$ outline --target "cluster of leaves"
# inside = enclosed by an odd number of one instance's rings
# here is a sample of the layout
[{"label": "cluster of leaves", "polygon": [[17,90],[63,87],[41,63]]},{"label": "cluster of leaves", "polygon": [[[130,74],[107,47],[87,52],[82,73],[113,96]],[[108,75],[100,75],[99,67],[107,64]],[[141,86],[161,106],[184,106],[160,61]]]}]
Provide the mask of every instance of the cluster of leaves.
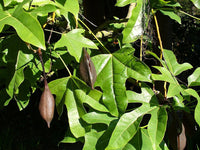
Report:
[{"label": "cluster of leaves", "polygon": [[[108,150],[115,149],[169,149],[164,138],[166,132],[169,112],[182,111],[193,114],[198,127],[200,124],[200,98],[197,92],[191,87],[200,85],[199,76],[200,72],[200,68],[196,69],[193,74],[189,76],[187,84],[182,84],[177,78],[182,72],[192,68],[189,63],[179,64],[173,52],[169,50],[163,50],[163,59],[161,59],[152,52],[147,52],[160,62],[161,66],[152,66],[160,72],[159,74],[152,73],[151,69],[144,63],[134,56],[135,49],[129,44],[136,40],[144,33],[145,25],[143,18],[146,12],[146,7],[150,2],[139,0],[118,0],[115,6],[123,7],[131,3],[137,3],[131,16],[122,32],[123,38],[119,39],[120,47],[118,51],[111,53],[103,46],[107,53],[103,54],[99,51],[95,40],[92,41],[84,36],[85,31],[83,22],[78,18],[79,8],[78,0],[56,1],[42,0],[4,0],[0,5],[0,24],[1,38],[0,42],[1,48],[0,75],[0,107],[8,105],[11,100],[16,100],[20,111],[28,105],[31,94],[34,93],[41,78],[42,67],[36,54],[32,50],[36,47],[43,49],[43,55],[47,76],[55,75],[57,71],[61,70],[65,68],[69,73],[65,77],[55,79],[48,84],[51,91],[56,97],[56,107],[59,115],[63,114],[63,108],[66,106],[69,125],[69,129],[65,137],[61,142],[68,143],[73,143],[80,141],[84,143],[83,150],[92,149],[104,149]],[[82,53],[82,48],[88,48],[89,53],[94,56],[91,59],[96,70],[97,78],[93,89],[81,80],[79,73],[79,65],[81,61]],[[159,11],[173,19],[181,23],[181,19],[176,13],[181,6],[173,1],[155,0],[150,0],[152,13]],[[65,31],[63,33],[41,28],[45,23],[52,12],[55,12],[57,17],[55,24],[62,26],[60,20],[65,20]],[[44,30],[48,32],[61,35],[60,39],[53,43],[45,43],[45,39]],[[141,87],[140,93],[126,89],[126,84],[127,79],[131,79]],[[154,90],[154,81],[162,81],[168,86],[165,86],[166,95],[163,95]],[[145,116],[149,116],[148,121],[142,126]],[[200,8],[199,2],[194,0],[195,7]],[[181,120],[177,119],[177,124],[183,124]],[[183,131],[181,126],[177,136]],[[30,44],[34,47],[30,49]],[[70,73],[69,66],[72,68]]]}]

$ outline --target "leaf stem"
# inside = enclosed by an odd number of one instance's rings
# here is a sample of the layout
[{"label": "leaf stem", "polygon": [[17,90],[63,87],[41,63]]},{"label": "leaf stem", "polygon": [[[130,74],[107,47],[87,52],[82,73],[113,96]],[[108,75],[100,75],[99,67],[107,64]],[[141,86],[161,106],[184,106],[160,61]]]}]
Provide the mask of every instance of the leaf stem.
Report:
[{"label": "leaf stem", "polygon": [[142,57],[143,47],[142,48],[143,40],[143,35],[141,35],[140,41],[141,39],[140,44],[140,61],[142,61]]},{"label": "leaf stem", "polygon": [[195,19],[200,21],[200,18],[196,17],[185,12],[181,10],[179,10],[179,12],[188,16]]},{"label": "leaf stem", "polygon": [[162,41],[161,38],[159,28],[157,19],[156,14],[155,14],[153,9],[152,8],[152,12],[154,19],[156,27],[158,39],[159,41],[161,51],[160,58],[161,59],[162,59],[163,49]]},{"label": "leaf stem", "polygon": [[103,44],[96,36],[90,29],[82,20],[78,18],[78,21],[82,23],[80,24],[82,24],[86,27],[90,34],[91,32],[92,35],[100,44],[106,51],[107,53],[111,54],[111,53]]},{"label": "leaf stem", "polygon": [[59,57],[65,67],[68,72],[71,78],[72,75],[69,69],[64,61],[58,52],[55,51],[57,56]]},{"label": "leaf stem", "polygon": [[[152,12],[154,19],[156,27],[157,34],[160,46],[161,51],[160,55],[160,59],[162,60],[163,54],[163,47],[161,38],[160,33],[159,27],[156,15],[153,9],[152,8]],[[164,84],[163,89],[164,87],[164,96],[166,99],[167,95],[167,83],[165,80]]]}]

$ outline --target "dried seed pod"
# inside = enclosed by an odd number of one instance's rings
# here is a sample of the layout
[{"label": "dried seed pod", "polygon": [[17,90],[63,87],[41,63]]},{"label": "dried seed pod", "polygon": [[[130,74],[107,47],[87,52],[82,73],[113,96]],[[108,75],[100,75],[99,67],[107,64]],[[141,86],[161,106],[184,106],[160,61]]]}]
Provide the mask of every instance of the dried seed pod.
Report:
[{"label": "dried seed pod", "polygon": [[80,73],[82,78],[87,84],[91,86],[92,90],[93,89],[95,88],[93,86],[96,80],[97,74],[96,76],[96,72],[93,62],[91,60],[89,55],[85,49],[83,51],[83,57],[80,63]]},{"label": "dried seed pod", "polygon": [[39,104],[39,110],[42,117],[46,122],[48,127],[49,128],[50,128],[50,124],[52,120],[54,115],[54,111],[55,103],[53,95],[51,93],[46,80],[44,80],[44,90],[41,96]]}]

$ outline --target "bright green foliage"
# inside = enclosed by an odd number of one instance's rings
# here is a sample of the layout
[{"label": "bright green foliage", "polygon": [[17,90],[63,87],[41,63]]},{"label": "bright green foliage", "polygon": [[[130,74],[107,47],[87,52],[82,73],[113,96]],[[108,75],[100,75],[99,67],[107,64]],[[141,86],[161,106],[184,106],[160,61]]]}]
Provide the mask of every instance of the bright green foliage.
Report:
[{"label": "bright green foliage", "polygon": [[57,48],[66,46],[70,54],[75,57],[76,61],[79,62],[80,62],[80,60],[82,52],[82,48],[85,47],[96,49],[97,49],[97,47],[93,42],[86,38],[82,35],[80,34],[84,32],[84,30],[82,29],[75,29],[71,31],[66,34],[62,34],[62,36],[60,40],[56,43],[54,48],[56,49]]},{"label": "bright green foliage", "polygon": [[0,31],[2,31],[3,27],[7,24],[14,27],[16,31],[22,40],[26,42],[34,45],[43,49],[47,49],[45,47],[44,34],[40,25],[38,21],[32,16],[28,13],[23,10],[23,3],[22,3],[15,9],[13,13],[11,13],[8,11],[6,11],[0,10]]},{"label": "bright green foliage", "polygon": [[[26,0],[22,2],[21,0],[5,0],[0,5],[0,30],[2,33],[0,41],[0,108],[8,105],[11,100],[15,100],[20,110],[22,110],[29,104],[30,96],[35,93],[36,89],[42,89],[43,78],[41,61],[34,50],[41,48],[45,71],[51,93],[55,95],[56,109],[58,113],[59,117],[64,116],[68,119],[68,124],[66,124],[67,131],[60,143],[68,143],[83,142],[83,150],[127,150],[150,149],[155,150],[164,149],[168,149],[168,141],[164,139],[170,119],[169,113],[183,111],[193,114],[196,123],[200,126],[200,98],[198,92],[192,87],[200,85],[200,68],[197,68],[188,78],[188,83],[181,82],[179,79],[183,72],[190,70],[194,67],[188,63],[179,64],[173,51],[164,49],[162,53],[163,58],[161,60],[155,53],[146,50],[146,55],[150,54],[161,65],[153,66],[150,64],[146,64],[136,57],[135,50],[132,43],[141,38],[145,31],[149,21],[144,16],[149,16],[159,11],[181,24],[181,19],[177,13],[180,8],[180,4],[172,0],[167,1],[163,0],[150,0],[150,3],[144,0],[118,0],[115,6],[123,7],[132,3],[136,4],[127,23],[119,24],[121,33],[115,37],[120,43],[113,53],[103,45],[104,39],[97,39],[90,36],[91,31],[86,31],[82,22],[79,24],[79,0],[59,0],[55,1],[45,0]],[[87,50],[95,67],[97,78],[94,85],[95,90],[88,86],[81,78],[79,69],[83,47]],[[156,81],[162,81],[166,86],[160,87],[163,89],[154,89]],[[198,9],[200,7],[199,1],[191,0]],[[58,28],[57,30],[46,28],[48,25]],[[55,22],[51,20],[54,14],[54,11],[56,15]],[[47,21],[47,26],[43,29],[42,27]],[[120,30],[114,24],[114,30]],[[88,67],[90,67],[89,58],[87,58]],[[51,40],[45,39],[46,35],[48,38],[52,36]],[[133,89],[139,87],[139,92]],[[62,71],[62,77],[58,76]],[[132,87],[128,86],[131,81]],[[65,31],[60,33],[59,29]],[[149,40],[149,45],[153,44]],[[164,90],[165,94],[160,92]],[[152,66],[154,73],[151,71]],[[52,40],[55,36],[56,40]],[[127,87],[131,89],[127,91]]]},{"label": "bright green foliage", "polygon": [[117,0],[117,4],[116,2],[115,6],[122,7],[123,7],[129,4],[134,3],[137,1],[135,0]]},{"label": "bright green foliage", "polygon": [[193,74],[188,77],[188,85],[191,86],[199,86],[200,84],[200,68],[197,68],[193,73]]},{"label": "bright green foliage", "polygon": [[97,80],[95,84],[95,86],[99,86],[102,88],[103,92],[103,102],[107,107],[111,113],[112,115],[117,116],[125,111],[128,103],[126,95],[125,83],[127,78],[131,77],[138,80],[145,81],[151,81],[150,78],[151,71],[150,70],[144,63],[140,62],[137,58],[133,56],[134,49],[130,49],[126,48],[118,51],[112,54],[104,54],[95,56],[92,60],[93,60],[97,73]]},{"label": "bright green foliage", "polygon": [[143,13],[142,15],[143,11],[143,5],[146,5],[143,2],[143,0],[139,1],[138,0],[136,7],[132,10],[132,14],[124,30],[123,31],[123,43],[129,43],[134,42],[141,34],[142,36],[143,30],[143,25],[142,27],[143,23],[142,21]]}]

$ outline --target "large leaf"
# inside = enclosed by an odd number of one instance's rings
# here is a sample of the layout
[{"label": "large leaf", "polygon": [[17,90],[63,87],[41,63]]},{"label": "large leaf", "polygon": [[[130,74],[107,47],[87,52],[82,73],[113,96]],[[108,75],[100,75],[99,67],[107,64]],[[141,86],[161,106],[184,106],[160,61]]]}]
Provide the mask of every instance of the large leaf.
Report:
[{"label": "large leaf", "polygon": [[161,81],[165,81],[169,83],[170,83],[168,90],[167,96],[168,98],[172,97],[177,94],[178,94],[182,91],[184,90],[182,88],[174,76],[172,76],[172,74],[167,68],[158,66],[154,66],[154,68],[158,69],[161,73],[162,74],[152,74],[152,79],[155,80]]},{"label": "large leaf", "polygon": [[199,86],[200,84],[200,67],[198,67],[193,73],[193,74],[188,77],[188,86]]},{"label": "large leaf", "polygon": [[152,145],[149,135],[146,129],[142,129],[140,128],[133,138],[131,140],[123,149],[124,150],[144,150],[148,149],[149,150],[153,150],[151,146],[149,145]]},{"label": "large leaf", "polygon": [[173,51],[169,50],[164,50],[163,52],[164,58],[168,67],[169,71],[175,76],[177,76],[178,75],[184,71],[185,71],[192,68],[192,67],[193,66],[188,63],[179,64],[176,59],[175,55],[174,55]]},{"label": "large leaf", "polygon": [[[98,111],[107,112],[109,111],[101,104],[100,104],[98,100],[93,98],[100,98],[100,96],[95,96],[97,95],[92,94],[91,89],[81,81],[78,79],[74,77],[65,77],[67,78],[63,78],[55,80],[49,83],[49,87],[52,93],[56,95],[56,104],[59,114],[63,113],[62,112],[63,105],[65,105],[67,109],[67,111],[70,129],[72,133],[76,138],[84,136],[85,132],[85,126],[81,124],[80,119],[86,112],[85,108],[83,104],[85,103],[90,107]],[[101,95],[101,93],[97,92],[95,93]]]},{"label": "large leaf", "polygon": [[196,97],[197,103],[195,110],[195,114],[194,114],[196,122],[197,122],[200,127],[200,114],[199,116],[200,112],[200,98],[197,92],[193,89],[187,89],[185,90],[181,93],[185,96],[193,96],[195,99]]},{"label": "large leaf", "polygon": [[106,106],[112,115],[117,116],[121,113],[125,112],[127,105],[128,101],[127,100],[125,83],[127,78],[131,77],[137,80],[151,82],[150,77],[151,72],[149,68],[142,62],[137,59],[137,58],[133,56],[133,49],[126,48],[118,51],[113,54],[106,54],[98,55],[94,57],[92,57],[92,60],[95,66],[97,75],[97,79],[94,86],[100,86],[103,91],[103,102]]},{"label": "large leaf", "polygon": [[152,111],[158,107],[154,106],[151,107],[151,106],[147,104],[143,104],[143,105],[135,110],[132,111],[124,114],[125,115],[122,115],[113,132],[108,145],[106,149],[107,150],[117,149],[121,149],[131,140],[138,130],[139,129],[140,119],[141,121],[140,117],[144,116],[143,115],[148,113]]},{"label": "large leaf", "polygon": [[28,13],[24,11],[22,7],[24,3],[28,2],[26,0],[25,2],[19,5],[11,15],[8,11],[6,11],[0,10],[0,30],[1,32],[5,24],[7,24],[14,27],[17,33],[22,40],[35,46],[39,47],[43,49],[46,49],[45,46],[44,34],[39,22],[32,16]]},{"label": "large leaf", "polygon": [[136,2],[136,0],[117,0],[117,4],[116,2],[115,6],[122,7],[123,7],[129,4]]},{"label": "large leaf", "polygon": [[104,131],[98,132],[94,130],[89,131],[91,132],[86,133],[85,138],[85,143],[83,149],[84,150],[95,150],[96,148],[96,144],[101,135],[105,132]]},{"label": "large leaf", "polygon": [[[167,122],[167,113],[165,109],[165,107],[158,107],[153,110],[154,111],[149,112],[151,115],[150,122],[149,120],[148,127],[149,137],[151,141],[152,149],[157,149],[163,138],[165,133]],[[127,91],[127,94],[129,103],[141,103],[146,105],[155,106],[159,106],[159,104],[154,92],[152,90],[150,87],[143,83],[141,85],[141,93],[137,93],[132,91]],[[144,145],[147,144],[143,142],[143,144],[141,143],[139,144],[138,142],[138,147],[140,144],[141,148],[144,143]],[[127,144],[126,148],[128,146]],[[131,146],[130,144],[129,146]]]},{"label": "large leaf", "polygon": [[128,22],[126,27],[125,28],[122,33],[123,33],[123,43],[127,43],[134,42],[138,37],[138,36],[142,35],[143,31],[142,22],[142,18],[143,4],[143,0],[139,0],[138,2],[137,0],[137,4],[135,8],[133,9],[132,14]]},{"label": "large leaf", "polygon": [[[6,63],[6,67],[7,69],[2,72],[2,70],[0,70],[2,74],[6,75],[5,83],[6,89],[6,91],[10,98],[3,104],[6,105],[10,102],[9,101],[13,98],[14,94],[16,99],[17,98],[16,95],[19,94],[19,87],[22,83],[24,80],[24,68],[27,67],[29,62],[32,61],[33,57],[33,56],[27,48],[25,44],[25,43],[22,42],[17,35],[13,35],[11,36],[10,36],[1,43],[2,49],[3,51],[4,47],[7,51],[7,53],[5,59]],[[26,93],[26,90],[24,90],[24,93]]]},{"label": "large leaf", "polygon": [[77,0],[67,0],[64,5],[65,11],[69,11],[70,12],[76,17],[78,17],[79,9],[79,1]]},{"label": "large leaf", "polygon": [[158,148],[160,144],[164,137],[166,129],[167,123],[167,113],[165,108],[163,107],[159,108],[158,106],[158,108],[151,112],[151,118],[148,125],[148,130],[149,136],[151,140],[152,144],[151,144],[154,150],[157,150],[157,146]]},{"label": "large leaf", "polygon": [[82,29],[75,29],[65,34],[62,34],[62,36],[60,40],[56,43],[54,48],[62,47],[66,46],[70,54],[75,57],[76,61],[79,62],[80,62],[80,60],[82,52],[82,48],[85,47],[96,49],[97,49],[97,46],[90,40],[86,38],[82,35],[81,34],[85,31]]}]

